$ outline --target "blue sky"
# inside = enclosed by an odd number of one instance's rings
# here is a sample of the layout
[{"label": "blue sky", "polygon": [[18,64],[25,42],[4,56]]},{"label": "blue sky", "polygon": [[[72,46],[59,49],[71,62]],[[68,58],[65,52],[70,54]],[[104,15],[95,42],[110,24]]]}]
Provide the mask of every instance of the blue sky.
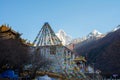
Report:
[{"label": "blue sky", "polygon": [[21,33],[23,33],[22,37],[31,41],[33,41],[36,36],[38,32],[41,28],[45,22],[47,22],[51,25],[52,29],[56,32],[58,32],[59,29],[63,29],[66,33],[70,35],[74,38],[76,38],[81,37],[86,35],[90,32],[95,29],[101,32],[101,33],[105,33],[111,30],[115,27],[120,24],[120,0],[0,0],[0,25],[4,24],[8,24],[15,30]]}]

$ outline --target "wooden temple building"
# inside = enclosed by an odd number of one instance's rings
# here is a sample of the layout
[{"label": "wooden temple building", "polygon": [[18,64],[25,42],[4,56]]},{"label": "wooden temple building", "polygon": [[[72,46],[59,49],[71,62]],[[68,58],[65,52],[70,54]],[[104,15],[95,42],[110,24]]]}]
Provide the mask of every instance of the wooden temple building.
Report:
[{"label": "wooden temple building", "polygon": [[0,40],[11,39],[16,39],[20,41],[23,45],[28,46],[34,46],[29,42],[27,42],[27,40],[21,38],[21,34],[18,32],[17,32],[10,27],[11,26],[4,24],[6,25],[1,25],[0,28]]},{"label": "wooden temple building", "polygon": [[15,39],[19,38],[21,34],[20,34],[17,32],[11,29],[9,26],[5,25],[1,25],[0,28],[0,39]]}]

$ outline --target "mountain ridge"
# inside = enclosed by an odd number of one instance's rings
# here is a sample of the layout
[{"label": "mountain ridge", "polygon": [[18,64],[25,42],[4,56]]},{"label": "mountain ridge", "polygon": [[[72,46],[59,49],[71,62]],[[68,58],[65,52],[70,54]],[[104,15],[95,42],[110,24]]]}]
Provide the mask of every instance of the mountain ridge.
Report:
[{"label": "mountain ridge", "polygon": [[[98,36],[98,37],[94,35],[93,37],[89,37],[89,38],[86,37],[74,39],[75,40],[76,40],[76,42],[71,42],[71,44],[74,44],[74,48],[73,45],[68,45],[68,47],[72,46],[72,48],[71,49],[75,51],[78,54],[76,55],[81,55],[86,57],[87,61],[87,64],[91,64],[91,66],[94,62],[94,66],[96,70],[97,69],[101,70],[102,73],[100,74],[107,76],[112,76],[114,74],[120,74],[120,66],[119,61],[120,63],[120,57],[119,59],[120,55],[120,25],[118,25],[118,26],[109,32],[105,34],[100,33],[96,31],[93,31],[93,33],[99,33],[97,34],[101,36]],[[91,31],[90,33],[92,33]],[[78,41],[77,43],[77,39]]]},{"label": "mountain ridge", "polygon": [[116,74],[120,74],[120,68],[119,70],[120,64],[119,66],[120,58],[119,60],[120,52],[120,29],[115,30],[117,31],[112,32],[112,31],[109,33],[104,37],[98,40],[93,41],[78,47],[75,49],[78,54],[78,55],[82,55],[86,57],[87,59],[87,63],[90,64],[95,63],[95,68],[99,69],[103,72],[101,73],[106,75],[110,74],[108,75]]}]

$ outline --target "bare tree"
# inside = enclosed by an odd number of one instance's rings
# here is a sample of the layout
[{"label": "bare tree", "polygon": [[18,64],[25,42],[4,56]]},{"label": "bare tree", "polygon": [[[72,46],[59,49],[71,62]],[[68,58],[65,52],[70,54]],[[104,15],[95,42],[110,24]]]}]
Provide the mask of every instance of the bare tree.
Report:
[{"label": "bare tree", "polygon": [[49,67],[52,63],[52,61],[48,59],[41,55],[40,51],[39,50],[35,50],[32,56],[31,61],[32,59],[31,64],[32,64],[31,73],[30,75],[33,80],[36,76],[36,72],[39,71],[41,70],[39,69],[44,69],[42,70],[43,72],[46,68],[50,68]]}]

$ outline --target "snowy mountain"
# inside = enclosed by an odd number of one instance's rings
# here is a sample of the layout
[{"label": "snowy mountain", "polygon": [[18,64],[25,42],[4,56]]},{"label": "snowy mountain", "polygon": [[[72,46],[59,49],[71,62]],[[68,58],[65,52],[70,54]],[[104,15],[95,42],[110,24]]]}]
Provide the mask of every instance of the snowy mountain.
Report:
[{"label": "snowy mountain", "polygon": [[98,32],[100,31],[94,30],[93,31],[89,33],[86,37],[88,38],[86,39],[90,38],[99,37],[101,37],[102,33]]},{"label": "snowy mountain", "polygon": [[71,41],[72,40],[71,36],[67,35],[64,31],[65,30],[59,30],[57,34],[56,32],[56,34],[60,40],[61,40],[63,45],[68,45]]},{"label": "snowy mountain", "polygon": [[[94,30],[87,35],[81,38],[72,39],[71,36],[70,36],[63,31],[65,30],[59,30],[57,34],[56,32],[56,34],[61,41],[62,41],[63,45],[67,45],[71,43],[75,44],[83,42],[85,42],[83,43],[88,42],[94,40],[96,40],[102,38],[109,33],[103,34],[96,30]],[[120,25],[117,26],[117,27],[112,30],[112,32],[116,31],[116,30],[120,29]]]},{"label": "snowy mountain", "polygon": [[[119,59],[120,55],[120,29],[117,28],[119,27],[116,28],[117,30],[113,32],[109,32],[109,33],[105,35],[106,36],[98,40],[94,40],[85,44],[83,44],[83,42],[79,44],[80,43],[76,44],[79,45],[73,49],[77,52],[75,53],[78,53],[80,55],[86,56],[87,60],[87,63],[90,64],[94,63],[94,66],[95,68],[100,70],[101,72],[101,74],[109,76],[108,75],[112,76],[111,75],[115,73],[118,74],[120,74],[120,66],[119,61],[120,63],[120,57]],[[85,40],[84,42],[86,42]]]},{"label": "snowy mountain", "polygon": [[93,31],[88,34],[88,35],[81,38],[79,38],[73,39],[71,43],[78,44],[76,43],[80,43],[84,41],[85,42],[86,41],[87,42],[93,40],[99,39],[105,36],[105,35],[96,30],[93,30]]}]

